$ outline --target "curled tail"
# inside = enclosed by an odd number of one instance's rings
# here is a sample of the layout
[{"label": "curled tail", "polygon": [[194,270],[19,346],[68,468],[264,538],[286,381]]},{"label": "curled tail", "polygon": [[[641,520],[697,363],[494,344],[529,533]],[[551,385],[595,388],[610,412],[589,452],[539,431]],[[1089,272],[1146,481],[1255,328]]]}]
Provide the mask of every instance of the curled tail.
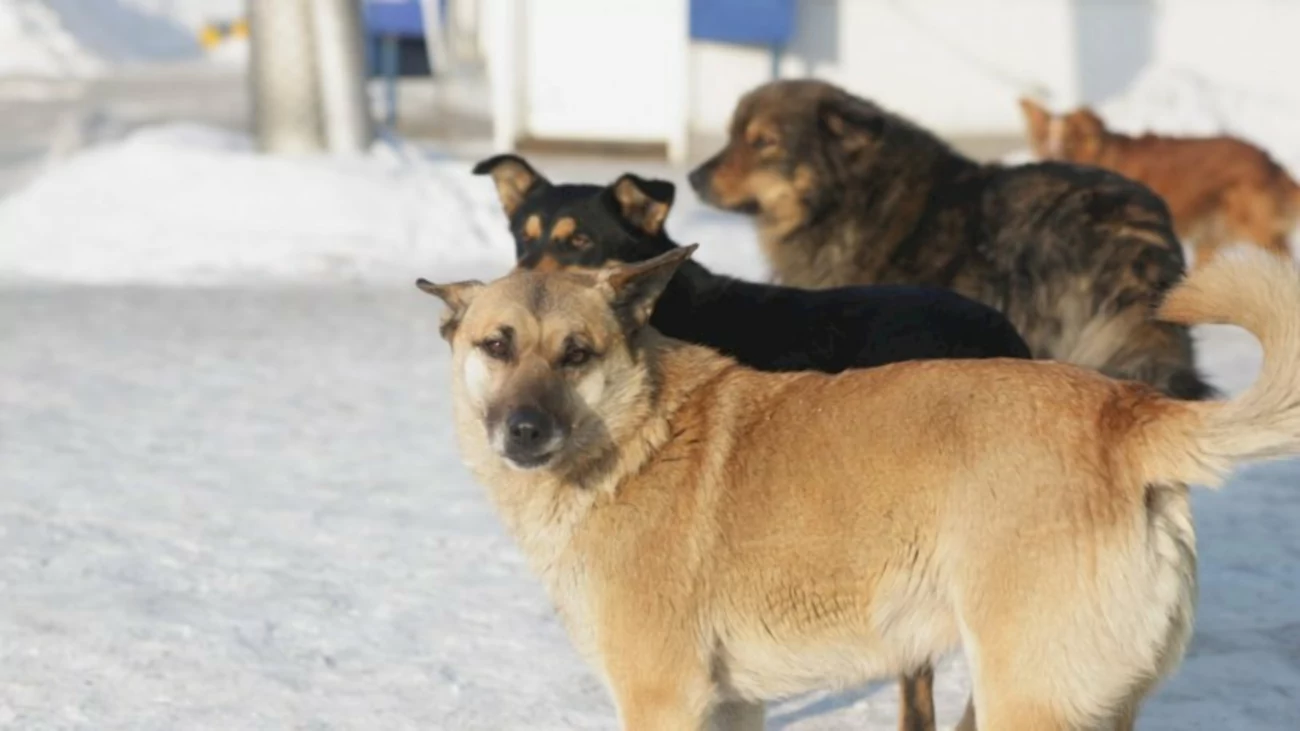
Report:
[{"label": "curled tail", "polygon": [[[1233,324],[1247,329],[1261,342],[1264,362],[1257,380],[1250,388],[1231,400],[1186,404],[1194,418],[1182,432],[1183,447],[1191,449],[1183,454],[1181,469],[1167,478],[1218,485],[1235,463],[1300,455],[1300,274],[1291,260],[1254,248],[1227,252],[1191,274],[1169,292],[1157,314],[1158,319],[1186,325],[1207,324]],[[1190,456],[1194,465],[1185,461]]]}]

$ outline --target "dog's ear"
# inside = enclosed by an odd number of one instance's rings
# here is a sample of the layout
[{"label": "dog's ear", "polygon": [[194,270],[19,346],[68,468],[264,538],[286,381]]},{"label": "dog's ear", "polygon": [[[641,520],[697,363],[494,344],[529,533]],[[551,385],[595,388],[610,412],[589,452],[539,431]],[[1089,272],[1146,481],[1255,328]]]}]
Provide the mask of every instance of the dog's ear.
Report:
[{"label": "dog's ear", "polygon": [[871,102],[857,98],[844,91],[819,102],[817,108],[818,121],[824,130],[849,147],[860,147],[877,139],[884,134],[887,121],[887,116],[884,111]]},{"label": "dog's ear", "polygon": [[422,291],[440,298],[447,306],[440,325],[440,333],[444,339],[450,341],[465,312],[473,298],[485,285],[479,280],[470,280],[446,284],[436,284],[421,278],[416,281],[416,286]]},{"label": "dog's ear", "polygon": [[646,261],[629,264],[616,263],[605,267],[598,272],[597,282],[615,311],[636,329],[644,326],[649,320],[657,300],[681,264],[698,248],[698,243],[680,247]]},{"label": "dog's ear", "polygon": [[675,187],[671,182],[660,180],[647,180],[633,174],[628,173],[621,176],[610,188],[615,203],[623,218],[640,230],[651,235],[659,235],[662,231],[664,222],[669,213],[675,197]]},{"label": "dog's ear", "polygon": [[1081,136],[1086,139],[1093,140],[1101,138],[1107,130],[1104,120],[1094,111],[1088,107],[1080,107],[1066,117],[1066,123],[1069,130],[1073,133]]},{"label": "dog's ear", "polygon": [[472,172],[476,175],[490,175],[494,181],[503,209],[507,216],[512,216],[527,195],[534,191],[550,186],[550,182],[534,170],[526,160],[514,154],[502,154],[485,159],[476,164]]},{"label": "dog's ear", "polygon": [[1030,144],[1040,143],[1046,139],[1051,116],[1047,109],[1035,101],[1027,97],[1021,97],[1018,102],[1026,122]]}]

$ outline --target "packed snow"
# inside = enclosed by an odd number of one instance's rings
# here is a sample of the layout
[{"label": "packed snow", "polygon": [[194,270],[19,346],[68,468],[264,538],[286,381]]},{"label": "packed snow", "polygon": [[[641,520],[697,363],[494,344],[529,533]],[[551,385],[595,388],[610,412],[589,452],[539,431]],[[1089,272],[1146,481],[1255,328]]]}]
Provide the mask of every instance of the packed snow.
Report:
[{"label": "packed snow", "polygon": [[[436,331],[441,306],[408,282],[438,272],[413,262],[403,286],[225,287],[72,286],[30,283],[0,288],[0,580],[6,602],[0,614],[0,725],[16,728],[172,729],[427,728],[454,730],[613,729],[613,708],[599,683],[573,652],[538,584],[457,457],[448,408],[448,352]],[[1300,721],[1300,494],[1296,461],[1245,469],[1219,493],[1196,493],[1203,593],[1196,637],[1184,669],[1148,704],[1146,728],[1292,730]],[[893,729],[897,705],[891,682],[805,696],[774,705],[769,729]],[[1250,381],[1258,365],[1258,347],[1236,329],[1205,330],[1199,349],[1215,383],[1234,389]],[[956,722],[968,679],[958,660],[940,668],[938,704],[944,724]]]},{"label": "packed snow", "polygon": [[[598,680],[576,657],[542,592],[457,455],[448,415],[448,350],[435,332],[441,305],[411,287],[413,278],[495,277],[510,267],[512,248],[491,182],[468,174],[475,158],[437,154],[388,138],[354,159],[263,157],[244,135],[200,125],[174,124],[132,130],[48,164],[27,186],[0,201],[0,646],[0,726],[27,729],[605,729],[615,727],[613,708]],[[1300,463],[1289,461],[1243,469],[1220,493],[1196,493],[1202,589],[1196,637],[1184,667],[1146,706],[1143,728],[1283,730],[1300,726]],[[750,223],[699,204],[679,171],[658,164],[536,158],[541,171],[558,181],[610,181],[627,168],[677,181],[679,198],[667,226],[676,239],[703,244],[696,257],[719,270],[759,280],[765,273]],[[892,680],[861,689],[805,695],[772,706],[768,729],[893,729],[898,706]],[[1244,104],[1212,122],[1192,92],[1161,102],[1115,104],[1137,125],[1215,124],[1254,130],[1281,156],[1300,142],[1300,134],[1243,115]],[[1234,393],[1249,384],[1259,368],[1259,346],[1237,328],[1199,328],[1197,355],[1215,383]],[[969,681],[959,656],[939,668],[937,704],[946,727],[957,721]]]},{"label": "packed snow", "polygon": [[[450,272],[471,263],[510,263],[506,232],[490,214],[500,215],[492,187],[470,177],[467,165],[426,161],[400,144],[377,143],[373,154],[344,161],[323,156],[287,160],[258,154],[246,136],[205,127],[180,124],[139,130],[119,142],[85,150],[0,204],[0,257],[17,276],[96,282],[176,282],[267,278],[310,279],[322,276],[396,278],[417,266]],[[76,216],[50,214],[75,209]]]},{"label": "packed snow", "polygon": [[[257,154],[248,136],[199,125],[175,124],[139,129],[119,141],[88,149],[53,167],[19,192],[0,202],[0,276],[92,283],[154,283],[342,280],[405,281],[415,268],[447,277],[506,270],[514,252],[494,188],[488,178],[470,175],[473,160],[434,158],[399,140],[377,141],[369,154],[346,160],[322,156],[283,158]],[[688,224],[679,235],[707,242],[719,221],[730,224],[739,217],[707,210],[683,189],[677,217]],[[737,242],[702,260],[753,260],[752,249]],[[605,179],[612,181],[620,171],[605,165]]]}]

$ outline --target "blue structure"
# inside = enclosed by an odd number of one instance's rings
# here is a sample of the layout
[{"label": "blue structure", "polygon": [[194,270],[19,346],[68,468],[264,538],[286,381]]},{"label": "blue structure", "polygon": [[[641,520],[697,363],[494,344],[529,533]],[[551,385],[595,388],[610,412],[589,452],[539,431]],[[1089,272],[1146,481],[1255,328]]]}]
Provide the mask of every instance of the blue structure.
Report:
[{"label": "blue structure", "polygon": [[[363,21],[365,29],[368,64],[371,74],[381,76],[385,82],[385,123],[391,127],[396,122],[397,91],[396,80],[401,74],[401,59],[400,52],[404,41],[426,42],[422,3],[418,0],[363,0]],[[442,18],[446,18],[446,0],[439,0],[438,10]]]},{"label": "blue structure", "polygon": [[796,13],[795,0],[690,0],[690,34],[693,39],[730,43],[781,47],[787,44],[794,34]]},{"label": "blue structure", "polygon": [[692,39],[737,44],[765,46],[771,49],[772,78],[777,78],[781,51],[793,37],[796,20],[795,0],[690,0],[690,35]]}]

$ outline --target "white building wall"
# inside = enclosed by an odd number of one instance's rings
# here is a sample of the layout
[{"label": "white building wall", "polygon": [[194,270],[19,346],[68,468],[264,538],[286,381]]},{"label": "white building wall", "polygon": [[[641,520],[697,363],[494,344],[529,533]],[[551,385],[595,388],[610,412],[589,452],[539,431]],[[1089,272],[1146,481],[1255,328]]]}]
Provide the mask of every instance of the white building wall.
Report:
[{"label": "white building wall", "polygon": [[[1300,83],[1278,84],[1300,68],[1300,46],[1294,39],[1300,24],[1300,2],[1291,0],[889,0],[800,0],[798,34],[780,66],[782,77],[811,75],[831,80],[946,134],[1018,134],[1022,125],[1015,97],[1025,93],[1040,93],[1061,106],[1100,101],[1123,91],[1143,69],[1155,66],[1182,68],[1219,83],[1300,103]],[[770,77],[770,59],[765,49],[697,43],[692,46],[691,128],[699,132],[721,132],[738,96]]]}]

